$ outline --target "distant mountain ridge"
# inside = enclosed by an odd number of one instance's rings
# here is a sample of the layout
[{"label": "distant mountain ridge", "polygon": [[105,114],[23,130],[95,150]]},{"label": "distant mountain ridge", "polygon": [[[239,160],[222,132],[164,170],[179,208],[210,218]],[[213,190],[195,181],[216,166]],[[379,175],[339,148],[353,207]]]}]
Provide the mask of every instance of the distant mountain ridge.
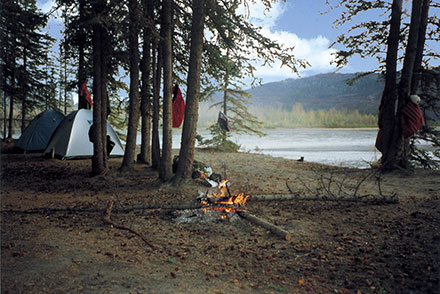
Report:
[{"label": "distant mountain ridge", "polygon": [[297,79],[287,79],[279,82],[275,82],[264,84],[255,88],[246,90],[252,97],[251,100],[253,105],[263,107],[268,106],[285,108],[289,109],[297,103],[301,103],[305,109],[311,109],[315,110],[322,109],[327,110],[331,108],[352,110],[356,109],[363,113],[377,114],[381,96],[384,88],[384,80],[377,74],[371,74],[360,78],[353,83],[353,85],[348,85],[347,81],[356,77],[356,73],[349,74],[333,73],[328,73]]}]

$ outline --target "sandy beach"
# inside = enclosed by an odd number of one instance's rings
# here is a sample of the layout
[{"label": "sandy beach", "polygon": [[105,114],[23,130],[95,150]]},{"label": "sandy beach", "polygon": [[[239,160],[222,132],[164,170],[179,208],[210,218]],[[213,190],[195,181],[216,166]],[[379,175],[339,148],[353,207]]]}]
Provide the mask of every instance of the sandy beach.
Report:
[{"label": "sandy beach", "polygon": [[[219,153],[197,149],[195,159],[209,165],[214,172],[229,180],[231,193],[242,192],[250,196],[245,210],[292,234],[291,239],[286,240],[238,216],[228,216],[226,221],[177,223],[178,210],[146,209],[111,213],[112,226],[103,221],[103,212],[111,199],[116,210],[136,206],[169,206],[185,203],[195,203],[198,195],[208,190],[199,178],[179,188],[158,180],[157,172],[146,166],[137,164],[131,173],[121,174],[117,171],[122,159],[110,159],[111,170],[104,176],[90,178],[91,160],[74,160],[68,161],[44,159],[38,154],[2,154],[1,161],[1,285],[2,293],[438,293],[440,265],[440,171],[418,170],[381,175],[371,169],[351,169],[247,153]],[[290,194],[324,196],[323,200],[300,200],[252,201],[252,195]],[[340,195],[360,200],[394,196],[398,203],[388,204],[360,201],[333,201]],[[150,247],[139,235],[155,247]],[[121,229],[117,226],[128,228],[133,231]]]}]

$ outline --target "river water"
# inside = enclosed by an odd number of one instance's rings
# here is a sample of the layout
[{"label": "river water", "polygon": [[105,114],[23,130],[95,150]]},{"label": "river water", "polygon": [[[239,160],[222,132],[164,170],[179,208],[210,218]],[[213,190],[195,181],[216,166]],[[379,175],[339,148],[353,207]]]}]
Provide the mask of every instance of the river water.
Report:
[{"label": "river water", "polygon": [[[377,129],[271,129],[265,131],[267,135],[263,137],[251,135],[233,135],[232,140],[241,146],[241,151],[255,153],[259,153],[277,157],[281,157],[289,159],[298,159],[302,157],[307,161],[340,166],[345,166],[361,168],[367,168],[371,162],[375,161],[380,157],[380,153],[374,147],[375,140],[377,133]],[[180,148],[181,133],[177,130],[173,130],[173,148]],[[211,137],[208,131],[199,131],[198,133],[206,139]]]}]

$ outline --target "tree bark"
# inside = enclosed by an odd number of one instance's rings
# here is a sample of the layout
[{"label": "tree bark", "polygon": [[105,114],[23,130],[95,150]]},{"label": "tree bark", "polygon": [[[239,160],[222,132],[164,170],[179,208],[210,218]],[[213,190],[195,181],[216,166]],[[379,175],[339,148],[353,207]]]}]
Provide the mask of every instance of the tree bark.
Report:
[{"label": "tree bark", "polygon": [[426,33],[428,21],[429,11],[430,4],[431,0],[424,0],[422,5],[421,18],[420,22],[418,38],[417,43],[417,50],[415,60],[414,62],[413,75],[411,82],[411,94],[417,94],[417,92],[419,85],[422,68],[422,62],[424,49],[426,38]]},{"label": "tree bark", "polygon": [[159,171],[159,177],[163,180],[168,181],[172,176],[172,90],[172,30],[173,0],[164,0],[162,6],[162,16],[161,33],[162,39],[163,65],[163,119],[162,150],[162,154]]},{"label": "tree bark", "polygon": [[77,88],[78,86],[78,110],[83,109],[90,109],[90,106],[87,100],[85,95],[80,95],[81,89],[82,84],[86,82],[87,75],[86,71],[85,54],[84,50],[86,45],[86,34],[83,25],[85,21],[85,0],[79,0],[79,13],[80,25],[79,30],[80,32],[78,38],[78,83]]},{"label": "tree bark", "polygon": [[8,134],[7,138],[12,140],[13,134],[13,128],[14,102],[14,98],[16,90],[16,54],[14,50],[13,51],[11,58],[11,69],[10,73],[11,83],[9,94],[10,92],[9,98],[10,96],[9,103],[9,113],[8,130]]},{"label": "tree bark", "polygon": [[26,106],[27,86],[28,88],[27,81],[27,51],[26,47],[23,47],[23,71],[22,76],[20,80],[21,85],[20,90],[22,100],[21,119],[21,134],[23,134],[25,128],[26,122],[27,104]]},{"label": "tree bark", "polygon": [[398,88],[398,101],[397,110],[395,114],[394,129],[392,139],[389,150],[390,155],[384,165],[389,169],[393,169],[397,166],[404,168],[408,167],[407,153],[405,149],[405,141],[402,134],[402,110],[409,100],[410,89],[416,55],[417,52],[418,38],[421,16],[421,9],[423,0],[413,0],[412,4],[411,21],[409,31],[409,33],[401,76]]},{"label": "tree bark", "polygon": [[[7,91],[5,90],[3,90],[3,103],[4,107],[3,112],[3,139],[6,140],[7,126]],[[5,77],[2,78],[6,79]],[[6,84],[5,81],[4,83]]]},{"label": "tree bark", "polygon": [[[94,99],[93,108],[93,125],[91,126],[93,145],[92,168],[92,176],[103,174],[105,174],[107,170],[106,138],[107,122],[107,108],[108,104],[107,89],[109,61],[111,49],[110,38],[106,28],[101,23],[97,22],[93,26],[93,54],[93,95]],[[101,0],[94,3],[93,9],[94,17],[98,19],[107,12],[106,0]]]},{"label": "tree bark", "polygon": [[[94,24],[93,27],[93,77],[93,94],[94,98],[93,113],[92,135],[93,143],[92,170],[92,176],[99,175],[105,173],[105,165],[102,153],[104,146],[102,140],[102,131],[101,110],[102,106],[101,102],[102,90],[102,45],[103,47],[102,38],[102,28],[100,24]],[[102,9],[102,3],[97,3],[95,9],[97,15]]]},{"label": "tree bark", "polygon": [[153,111],[152,122],[152,168],[159,169],[161,153],[160,155],[159,129],[160,103],[160,85],[162,69],[162,62],[160,46],[157,41],[153,41],[153,61],[152,65],[153,69],[153,106],[152,113]]},{"label": "tree bark", "polygon": [[202,59],[203,39],[205,12],[205,5],[203,0],[193,0],[192,7],[193,13],[191,33],[191,45],[190,52],[189,69],[187,81],[188,87],[187,92],[187,96],[181,143],[181,146],[179,156],[179,163],[173,183],[177,185],[183,181],[191,177],[194,158],[195,140],[197,127],[200,92],[200,78]]},{"label": "tree bark", "polygon": [[[142,78],[141,97],[141,121],[142,125],[141,130],[141,142],[140,153],[138,156],[137,161],[141,163],[150,164],[151,162],[151,147],[150,143],[151,125],[151,84],[151,50],[152,30],[148,27],[144,27],[143,38],[143,55],[141,63]],[[147,0],[143,0],[144,19],[152,19],[153,9],[151,1]]]},{"label": "tree bark", "polygon": [[137,0],[129,0],[129,18],[130,22],[129,37],[130,72],[130,91],[129,95],[130,99],[129,106],[129,115],[128,126],[127,141],[123,161],[119,171],[127,171],[133,169],[134,165],[137,132],[139,117],[139,55],[138,44],[139,30],[136,12],[137,8]]},{"label": "tree bark", "polygon": [[101,93],[101,109],[100,113],[101,125],[101,138],[103,146],[102,152],[102,156],[104,164],[104,167],[107,171],[108,165],[108,158],[109,156],[107,150],[107,120],[110,113],[110,105],[108,93],[107,89],[109,73],[110,73],[112,49],[110,36],[107,30],[103,29],[102,35],[103,49],[102,56],[101,85],[102,88]]},{"label": "tree bark", "polygon": [[383,132],[382,155],[382,170],[385,171],[393,169],[395,162],[395,155],[390,147],[392,142],[395,124],[395,109],[398,95],[396,77],[397,79],[397,70],[396,72],[400,30],[402,4],[402,0],[393,0],[392,6],[391,17],[390,30],[387,42],[386,71],[385,80],[385,86],[379,110],[379,128],[381,128]]},{"label": "tree bark", "polygon": [[[415,57],[413,69],[409,95],[413,94],[417,94],[418,89],[419,85],[422,68],[423,53],[425,45],[426,37],[426,33],[428,21],[429,12],[430,0],[422,0],[420,16],[419,27]],[[411,137],[404,140],[403,147],[404,148],[403,152],[404,156],[402,162],[405,166],[409,166],[408,159],[411,151],[410,142]]]}]

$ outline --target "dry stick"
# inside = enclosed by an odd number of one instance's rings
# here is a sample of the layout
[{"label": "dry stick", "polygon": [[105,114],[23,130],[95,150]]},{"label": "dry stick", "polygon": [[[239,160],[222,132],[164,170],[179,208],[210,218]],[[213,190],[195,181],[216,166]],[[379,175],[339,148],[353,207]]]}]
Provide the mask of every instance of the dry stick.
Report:
[{"label": "dry stick", "polygon": [[379,195],[382,195],[381,182],[381,178],[380,174],[378,175],[376,175],[376,183],[377,181]]},{"label": "dry stick", "polygon": [[337,182],[337,184],[339,188],[338,193],[338,195],[341,195],[345,180],[346,180],[348,175],[345,172],[344,177],[338,184]]},{"label": "dry stick", "polygon": [[374,196],[370,199],[367,195],[362,198],[358,196],[356,197],[347,197],[333,198],[329,198],[323,195],[305,194],[300,195],[292,194],[265,194],[261,195],[251,195],[247,201],[247,202],[252,201],[262,201],[285,200],[317,200],[337,202],[339,201],[344,202],[358,202],[367,203],[382,204],[380,203],[387,204],[394,204],[398,203],[398,199],[394,197],[378,197]]},{"label": "dry stick", "polygon": [[113,202],[114,201],[110,200],[107,205],[106,211],[104,216],[103,219],[104,222],[118,229],[124,230],[128,231],[142,239],[146,244],[154,250],[158,250],[159,248],[154,245],[147,240],[139,233],[135,231],[130,228],[123,226],[121,226],[117,224],[111,220],[111,214],[113,206]]},{"label": "dry stick", "polygon": [[262,219],[261,219],[256,216],[251,214],[244,211],[238,211],[237,213],[243,218],[249,221],[254,224],[258,225],[266,229],[280,237],[286,240],[290,240],[291,238],[291,233]]},{"label": "dry stick", "polygon": [[[313,193],[313,192],[305,183],[301,178],[297,177],[295,178],[300,181],[303,185],[309,192]],[[293,193],[291,190],[292,194],[293,194]],[[287,181],[286,184],[287,186]],[[290,188],[289,189],[290,191]]]},{"label": "dry stick", "polygon": [[375,173],[374,171],[368,174],[360,181],[356,187],[354,192],[353,197],[356,197],[358,191],[363,182],[368,178]]}]

